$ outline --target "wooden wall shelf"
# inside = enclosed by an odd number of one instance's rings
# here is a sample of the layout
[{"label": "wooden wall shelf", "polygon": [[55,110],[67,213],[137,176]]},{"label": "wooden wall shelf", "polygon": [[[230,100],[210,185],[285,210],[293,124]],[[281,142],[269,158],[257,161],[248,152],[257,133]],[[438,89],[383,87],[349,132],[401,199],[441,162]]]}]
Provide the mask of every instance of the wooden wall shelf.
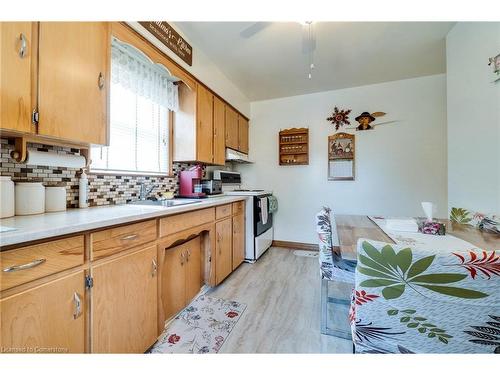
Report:
[{"label": "wooden wall shelf", "polygon": [[309,135],[308,128],[293,128],[291,129],[286,129],[279,132],[279,165],[289,166],[294,165],[309,165]]}]

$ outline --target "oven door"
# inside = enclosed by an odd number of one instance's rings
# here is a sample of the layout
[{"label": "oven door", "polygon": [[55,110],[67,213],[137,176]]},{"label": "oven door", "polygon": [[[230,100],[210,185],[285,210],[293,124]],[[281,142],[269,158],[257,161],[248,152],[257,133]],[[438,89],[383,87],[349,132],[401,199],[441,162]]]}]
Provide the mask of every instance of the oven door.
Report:
[{"label": "oven door", "polygon": [[253,207],[254,213],[254,236],[256,237],[260,235],[265,232],[272,227],[273,223],[273,215],[269,211],[269,205],[267,211],[267,220],[264,224],[261,206],[261,202],[260,198],[266,197],[272,194],[265,194],[267,195],[254,196],[253,201],[254,209]]}]

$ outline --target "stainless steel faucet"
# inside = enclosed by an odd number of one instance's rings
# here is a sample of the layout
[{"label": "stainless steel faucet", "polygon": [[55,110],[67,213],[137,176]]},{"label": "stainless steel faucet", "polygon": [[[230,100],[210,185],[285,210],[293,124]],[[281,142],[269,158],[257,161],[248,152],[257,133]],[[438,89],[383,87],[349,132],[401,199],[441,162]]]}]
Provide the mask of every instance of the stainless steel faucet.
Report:
[{"label": "stainless steel faucet", "polygon": [[147,188],[146,189],[146,184],[143,182],[140,183],[139,200],[146,200],[147,198],[154,189],[159,186],[157,184],[153,184],[151,187]]}]

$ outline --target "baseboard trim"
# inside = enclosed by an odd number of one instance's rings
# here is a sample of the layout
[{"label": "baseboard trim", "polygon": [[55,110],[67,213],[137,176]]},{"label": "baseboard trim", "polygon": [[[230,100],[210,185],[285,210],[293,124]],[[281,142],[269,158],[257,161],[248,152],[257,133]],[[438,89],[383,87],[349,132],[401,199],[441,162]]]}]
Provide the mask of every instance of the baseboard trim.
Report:
[{"label": "baseboard trim", "polygon": [[271,243],[273,247],[278,247],[296,249],[303,250],[318,251],[320,247],[316,244],[304,243],[299,242],[283,241],[279,241],[275,240]]}]

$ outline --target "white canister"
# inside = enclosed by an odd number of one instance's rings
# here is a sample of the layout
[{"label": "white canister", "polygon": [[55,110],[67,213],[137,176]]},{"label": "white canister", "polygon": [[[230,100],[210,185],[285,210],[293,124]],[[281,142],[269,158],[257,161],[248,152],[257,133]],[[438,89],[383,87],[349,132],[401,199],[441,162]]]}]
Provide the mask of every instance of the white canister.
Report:
[{"label": "white canister", "polygon": [[66,211],[66,188],[58,186],[47,186],[45,189],[45,212],[49,212]]},{"label": "white canister", "polygon": [[45,211],[45,188],[41,182],[16,182],[15,189],[15,215],[28,215],[44,213]]},{"label": "white canister", "polygon": [[0,218],[5,218],[9,217],[14,216],[15,212],[15,197],[14,199],[15,193],[14,182],[12,181],[10,176],[0,176],[0,196],[1,194],[0,202]]}]

